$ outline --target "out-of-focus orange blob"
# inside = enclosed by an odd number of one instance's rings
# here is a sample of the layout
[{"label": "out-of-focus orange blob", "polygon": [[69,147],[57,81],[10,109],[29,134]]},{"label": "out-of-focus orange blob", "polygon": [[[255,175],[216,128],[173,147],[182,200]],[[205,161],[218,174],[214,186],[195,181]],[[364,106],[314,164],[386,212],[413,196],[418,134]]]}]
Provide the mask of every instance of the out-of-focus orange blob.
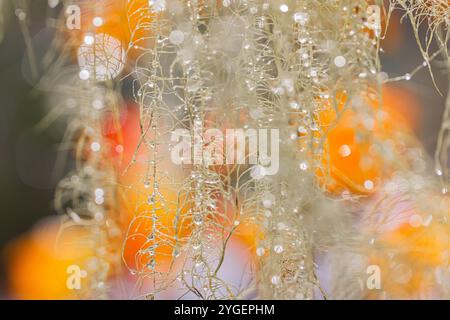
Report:
[{"label": "out-of-focus orange blob", "polygon": [[396,230],[384,236],[382,240],[384,242],[395,248],[396,247],[402,248],[406,252],[404,258],[411,264],[422,267],[436,267],[445,265],[448,261],[448,254],[450,250],[450,237],[448,225],[439,224],[435,222],[428,226],[421,226],[415,227],[409,224],[405,224]]},{"label": "out-of-focus orange blob", "polygon": [[263,233],[260,227],[255,223],[247,221],[240,224],[236,230],[235,237],[248,248],[253,255],[255,254],[255,249],[257,245],[259,240],[263,239]]},{"label": "out-of-focus orange blob", "polygon": [[[445,278],[439,275],[439,270],[447,270],[450,256],[450,226],[446,221],[450,215],[448,199],[439,195],[429,195],[425,198],[431,203],[424,205],[414,197],[400,195],[385,195],[381,197],[381,202],[377,202],[368,211],[377,216],[369,220],[371,222],[368,226],[376,236],[376,245],[369,248],[369,263],[378,266],[380,270],[382,291],[374,290],[368,294],[368,298],[380,298],[379,294],[383,292],[389,299],[432,299],[443,295],[439,291]],[[376,222],[380,223],[377,227],[373,226]],[[397,201],[401,200],[393,205],[393,201]]]},{"label": "out-of-focus orange blob", "polygon": [[[380,240],[380,246],[386,250],[373,253],[370,260],[370,264],[377,265],[381,271],[381,277],[382,289],[388,296],[388,298],[399,299],[429,299],[440,296],[440,293],[436,291],[440,286],[436,283],[438,275],[434,272],[439,268],[447,268],[449,260],[448,255],[450,248],[450,239],[448,225],[444,225],[437,223],[432,223],[431,225],[414,227],[409,224],[404,224],[397,229],[384,235]],[[378,298],[379,292],[373,292],[368,296],[371,298]],[[394,259],[389,256],[389,251],[393,254],[395,253]]]},{"label": "out-of-focus orange blob", "polygon": [[[348,108],[344,110],[344,106],[348,97],[344,94],[337,94],[339,118],[330,100],[324,103],[324,108],[317,116],[320,126],[324,128],[326,136],[324,143],[325,148],[324,152],[325,158],[323,165],[324,170],[317,173],[319,180],[329,191],[337,193],[347,190],[359,194],[368,194],[374,192],[381,179],[389,175],[392,170],[387,163],[387,155],[376,147],[381,143],[389,142],[396,149],[396,138],[408,137],[408,140],[413,140],[411,127],[415,125],[416,119],[412,115],[418,107],[413,98],[402,89],[385,87],[383,91],[381,108],[377,97],[366,95],[361,97],[370,108],[363,112]],[[328,172],[331,179],[325,178]],[[408,112],[403,111],[408,108]]]},{"label": "out-of-focus orange blob", "polygon": [[[117,201],[122,220],[121,225],[126,236],[123,247],[123,260],[127,267],[137,273],[142,272],[152,267],[154,261],[155,269],[159,271],[165,271],[175,254],[176,246],[175,238],[182,239],[189,235],[192,229],[192,220],[187,214],[190,207],[178,208],[179,197],[178,190],[161,185],[155,193],[153,176],[148,174],[152,170],[147,161],[141,161],[148,158],[149,148],[140,142],[141,133],[139,117],[139,113],[136,107],[130,106],[124,110],[118,121],[113,121],[113,117],[105,119],[104,135],[109,144],[110,154],[118,173],[119,192]],[[173,178],[182,178],[182,169],[169,163],[159,163],[158,168],[160,176],[165,171],[170,172]],[[167,151],[162,151],[163,145],[159,150],[160,154]],[[150,132],[145,139],[150,139]],[[155,216],[156,222],[152,221]],[[157,227],[152,226],[156,223]]]},{"label": "out-of-focus orange blob", "polygon": [[[149,24],[156,16],[150,9],[150,5],[148,0],[135,0],[131,1],[125,0],[104,0],[101,6],[95,3],[88,1],[81,2],[79,5],[81,9],[81,26],[80,30],[68,30],[67,35],[76,50],[82,43],[87,34],[106,34],[120,41],[126,51],[129,44],[131,49],[135,46],[145,47],[149,36],[148,31],[145,26]],[[128,56],[133,56],[135,50],[128,51]]]},{"label": "out-of-focus orange blob", "polygon": [[[149,13],[150,9],[149,1],[145,0],[135,0],[131,1],[125,0],[113,0],[111,1],[106,1],[106,4],[99,8],[96,4],[92,9],[90,4],[82,5],[82,10],[85,14],[83,17],[83,30],[94,31],[97,33],[106,33],[120,40],[125,43],[128,43],[140,38],[143,32],[138,30],[145,24],[151,21]],[[100,17],[103,22],[100,26],[95,26],[93,22],[95,17]]]},{"label": "out-of-focus orange blob", "polygon": [[[104,123],[104,135],[109,145],[110,154],[118,173],[120,187],[118,202],[122,216],[122,228],[128,235],[124,243],[123,259],[127,267],[137,272],[142,271],[154,260],[156,271],[165,271],[172,260],[174,253],[174,237],[176,234],[179,240],[188,236],[192,230],[192,218],[187,216],[188,206],[181,209],[177,214],[177,203],[187,199],[178,199],[177,190],[161,189],[159,191],[164,199],[149,199],[153,191],[151,176],[146,182],[147,165],[139,161],[144,146],[136,153],[141,136],[138,109],[134,106],[130,106],[124,110],[116,122],[113,116],[106,117]],[[244,221],[236,227],[234,238],[245,244],[253,253],[257,241],[261,236],[261,232],[255,223]],[[161,164],[160,171],[166,170],[175,177],[181,177],[182,173],[181,167],[171,167],[167,164]],[[217,199],[219,210],[227,211],[228,218],[233,216],[235,208],[231,202],[228,206],[224,206],[224,199]],[[214,217],[218,225],[222,225],[227,229],[231,227],[229,219]],[[153,209],[159,225],[159,232],[153,233],[153,222],[151,218]],[[212,169],[224,172],[225,167],[216,166]],[[156,248],[152,248],[155,242],[150,236],[152,232],[158,245]],[[130,166],[133,159],[137,160]]]},{"label": "out-of-focus orange blob", "polygon": [[[68,267],[72,265],[76,265],[82,268],[87,259],[93,255],[93,251],[86,247],[80,244],[84,235],[82,232],[74,232],[64,235],[64,240],[58,237],[60,225],[54,222],[50,224],[46,224],[31,233],[20,238],[11,244],[7,249],[8,264],[7,269],[9,284],[9,291],[13,298],[24,299],[77,299],[79,291],[69,289],[67,285],[68,273]],[[81,287],[86,287],[87,279],[81,278]]]},{"label": "out-of-focus orange blob", "polygon": [[[145,271],[146,268],[151,268],[152,262],[154,260],[156,270],[163,272],[167,271],[168,266],[176,254],[176,244],[175,237],[181,241],[188,235],[192,229],[191,219],[187,217],[186,213],[188,209],[184,208],[177,212],[177,195],[172,191],[168,191],[160,190],[162,198],[152,201],[144,202],[150,197],[143,186],[141,190],[135,186],[131,189],[125,190],[123,199],[120,203],[121,210],[125,211],[129,216],[127,237],[124,243],[123,259],[128,268],[137,272]],[[156,223],[156,229],[152,226]],[[155,222],[152,217],[156,218]]]}]

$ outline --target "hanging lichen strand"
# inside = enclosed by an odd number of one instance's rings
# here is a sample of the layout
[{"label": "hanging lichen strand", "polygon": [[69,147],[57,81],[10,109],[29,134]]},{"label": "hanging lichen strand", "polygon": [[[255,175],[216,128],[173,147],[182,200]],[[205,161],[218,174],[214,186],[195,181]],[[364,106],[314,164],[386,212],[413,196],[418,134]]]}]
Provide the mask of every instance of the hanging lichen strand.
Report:
[{"label": "hanging lichen strand", "polygon": [[[164,298],[231,299],[414,298],[431,296],[429,287],[441,297],[449,297],[448,274],[449,248],[448,199],[443,197],[448,191],[449,99],[447,103],[435,158],[437,179],[430,171],[429,160],[415,138],[385,112],[381,86],[390,81],[409,80],[421,69],[430,68],[441,57],[448,73],[449,10],[447,0],[425,1],[391,0],[388,8],[380,1],[354,0],[271,0],[237,1],[137,0],[63,1],[65,17],[54,21],[59,31],[42,66],[48,72],[42,76],[36,88],[46,93],[53,108],[44,124],[66,113],[68,125],[63,147],[75,151],[76,167],[60,184],[55,195],[55,208],[66,216],[61,238],[72,229],[81,230],[80,245],[92,249],[92,257],[79,266],[88,273],[89,287],[81,292],[81,298],[108,298],[119,293],[123,281],[130,288],[125,297],[152,299]],[[393,10],[400,8],[411,22],[424,60],[412,73],[388,80],[380,65],[381,42]],[[249,261],[230,261],[231,242],[239,237],[248,239]],[[371,291],[365,280],[374,266],[382,269],[383,290]],[[27,4],[25,0],[15,6],[28,45]],[[135,144],[129,130],[134,108],[128,100],[133,100],[138,110],[138,138]],[[84,14],[77,31],[67,29],[67,14]],[[436,51],[430,52],[432,40],[438,45]],[[338,162],[352,158],[346,168]],[[428,27],[422,40],[421,25]],[[416,293],[426,287],[424,295]],[[386,22],[382,31],[382,17]]]},{"label": "hanging lichen strand", "polygon": [[[255,95],[256,101],[248,107],[249,111],[262,108],[264,115],[254,121],[257,127],[280,128],[280,170],[276,175],[263,177],[256,183],[257,189],[263,191],[260,197],[262,205],[260,213],[263,221],[265,238],[260,245],[266,253],[262,256],[259,273],[262,297],[282,299],[313,298],[316,281],[313,259],[314,251],[318,249],[313,242],[314,236],[321,240],[324,235],[314,234],[314,219],[324,219],[324,215],[313,203],[328,201],[323,197],[321,187],[315,184],[313,175],[328,170],[322,165],[326,144],[324,138],[328,129],[320,121],[320,114],[331,104],[338,114],[348,107],[364,107],[340,101],[345,94],[348,102],[367,90],[367,84],[359,75],[376,71],[375,52],[376,43],[363,31],[367,8],[365,2],[338,1],[318,4],[308,1],[255,6],[258,10],[251,9],[257,4],[248,4],[254,32],[250,54],[247,58],[250,82],[256,81],[256,87],[249,93]],[[342,217],[338,214],[333,218],[338,221]],[[325,18],[331,14],[333,19]]]},{"label": "hanging lichen strand", "polygon": [[[344,219],[337,209],[335,215],[324,214],[316,202],[326,203],[324,183],[318,184],[313,176],[320,175],[326,182],[328,175],[324,159],[326,152],[326,133],[334,123],[323,124],[322,113],[333,111],[338,115],[347,108],[354,108],[356,112],[368,112],[362,98],[374,90],[375,76],[378,72],[376,27],[367,24],[367,3],[363,1],[330,1],[318,3],[309,1],[227,1],[217,4],[204,1],[171,1],[165,5],[153,5],[149,11],[134,8],[131,0],[128,5],[130,17],[138,14],[141,18],[133,33],[145,36],[133,39],[132,46],[141,52],[135,71],[136,100],[140,106],[142,136],[139,145],[146,155],[144,184],[148,184],[148,206],[146,210],[138,210],[129,227],[127,240],[143,232],[148,240],[138,253],[139,267],[134,271],[144,280],[151,279],[152,289],[148,296],[152,298],[177,280],[177,286],[203,299],[242,298],[255,289],[259,298],[314,298],[314,289],[319,286],[314,268],[314,251],[323,249],[344,234]],[[276,171],[267,173],[267,161],[262,154],[246,154],[246,159],[257,158],[258,164],[229,163],[225,166],[214,166],[214,161],[205,158],[205,149],[219,142],[207,140],[206,129],[221,129],[225,125],[230,128],[263,129],[273,133],[271,153],[279,155]],[[220,276],[228,241],[241,223],[257,224],[261,238],[255,250],[259,258],[254,279],[249,287],[227,284]],[[183,167],[185,180],[175,181],[164,170],[176,170],[170,155],[174,147],[170,134],[178,129],[185,129],[192,147],[193,164]],[[336,229],[315,230],[316,221],[327,217]],[[157,255],[167,255],[168,259],[156,259]]]},{"label": "hanging lichen strand", "polygon": [[[80,267],[89,272],[89,287],[80,292],[80,298],[107,298],[109,275],[118,271],[120,262],[117,252],[117,244],[120,239],[120,230],[117,225],[117,204],[115,200],[115,174],[111,164],[103,162],[108,153],[102,131],[102,118],[106,112],[114,112],[118,102],[114,90],[103,86],[93,78],[89,81],[81,80],[78,72],[72,69],[66,69],[67,78],[61,79],[58,84],[48,87],[49,83],[42,81],[41,89],[54,93],[50,96],[56,101],[60,101],[62,93],[66,104],[58,107],[67,107],[77,111],[71,114],[71,119],[65,135],[66,150],[74,150],[76,162],[75,169],[63,180],[59,183],[55,196],[55,208],[59,213],[66,214],[68,219],[63,222],[59,246],[70,245],[81,251],[88,250],[92,252],[92,257],[83,262]],[[73,244],[66,244],[64,239],[66,235],[70,237],[71,232],[83,235],[79,241]],[[58,69],[59,72],[65,69]]]},{"label": "hanging lichen strand", "polygon": [[[87,34],[77,52],[79,67],[73,67],[68,62],[71,58],[71,49],[78,47],[79,41],[74,36],[65,41],[61,41],[65,33],[63,20],[56,20],[55,27],[58,35],[52,41],[49,51],[40,65],[46,72],[40,78],[35,88],[46,94],[51,110],[38,126],[42,128],[47,127],[59,118],[67,119],[68,123],[61,149],[61,157],[57,164],[61,167],[70,155],[75,159],[74,169],[59,184],[56,189],[54,207],[57,212],[63,215],[60,234],[55,248],[58,255],[64,256],[64,250],[70,248],[77,252],[90,252],[89,257],[80,261],[79,267],[84,278],[88,274],[87,285],[76,293],[82,299],[107,299],[112,288],[111,275],[119,274],[121,269],[120,255],[117,251],[121,240],[121,231],[118,224],[117,181],[113,163],[104,160],[110,156],[110,150],[104,132],[105,117],[111,116],[111,127],[116,126],[118,107],[122,103],[118,88],[110,81],[123,69],[123,53],[120,45],[114,38],[104,35],[94,36]],[[24,6],[25,1],[17,3],[16,14],[23,16],[22,22],[26,26],[27,21]],[[33,55],[31,46],[29,48],[30,55]],[[37,65],[31,67],[37,69]]]}]

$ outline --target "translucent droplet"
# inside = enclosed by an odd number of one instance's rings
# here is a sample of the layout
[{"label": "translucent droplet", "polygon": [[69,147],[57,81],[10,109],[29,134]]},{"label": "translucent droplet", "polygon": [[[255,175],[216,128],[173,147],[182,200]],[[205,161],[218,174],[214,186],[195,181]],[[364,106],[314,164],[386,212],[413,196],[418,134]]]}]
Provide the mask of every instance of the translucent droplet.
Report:
[{"label": "translucent droplet", "polygon": [[373,181],[369,180],[365,180],[364,183],[364,188],[367,190],[372,190],[374,188],[374,184]]},{"label": "translucent droplet", "polygon": [[93,108],[97,110],[101,110],[104,106],[103,101],[100,99],[95,99],[92,103]]},{"label": "translucent droplet", "polygon": [[149,0],[149,4],[153,12],[160,12],[165,10],[166,8],[166,1],[164,0]]},{"label": "translucent droplet", "polygon": [[304,12],[297,12],[294,14],[294,18],[295,22],[296,22],[304,26],[308,20],[309,18],[309,17],[308,13]]},{"label": "translucent droplet", "polygon": [[343,157],[347,157],[351,154],[351,150],[349,146],[345,144],[341,146],[340,146],[339,150],[339,154]]},{"label": "translucent droplet", "polygon": [[288,5],[284,4],[281,4],[280,7],[280,11],[284,13],[288,12],[289,8]]},{"label": "translucent droplet", "polygon": [[91,147],[91,150],[95,152],[96,152],[100,151],[101,147],[101,145],[97,142],[93,142],[90,147]]},{"label": "translucent droplet", "polygon": [[335,56],[334,63],[337,67],[341,68],[345,66],[347,62],[345,58],[346,57],[341,56],[337,56],[336,58]]},{"label": "translucent droplet", "polygon": [[301,162],[300,165],[300,170],[304,171],[308,170],[308,166],[307,162]]},{"label": "translucent droplet", "polygon": [[15,13],[18,18],[18,19],[22,21],[26,19],[27,15],[25,11],[21,9],[17,9],[16,11],[15,9]]},{"label": "translucent droplet", "polygon": [[276,252],[278,254],[282,253],[284,250],[283,246],[281,245],[277,245],[275,246],[274,247],[274,252]]},{"label": "translucent droplet", "polygon": [[88,36],[87,34],[84,38],[84,42],[86,45],[90,45],[94,44],[95,39],[94,38],[90,33]]},{"label": "translucent droplet", "polygon": [[48,4],[50,8],[56,8],[54,7],[58,6],[59,2],[59,0],[48,0]]},{"label": "translucent droplet", "polygon": [[299,126],[297,130],[299,134],[300,133],[301,135],[305,135],[307,134],[307,130],[306,127],[302,126]]},{"label": "translucent droplet", "polygon": [[92,22],[94,26],[99,27],[103,25],[103,19],[100,17],[94,17],[93,21]]},{"label": "translucent droplet", "polygon": [[266,192],[263,196],[262,203],[265,208],[270,208],[274,205],[275,201],[275,196],[269,192]]},{"label": "translucent droplet", "polygon": [[94,193],[96,197],[103,197],[104,195],[104,190],[100,188],[96,188],[98,189],[95,189]]},{"label": "translucent droplet", "polygon": [[82,80],[88,80],[90,76],[90,75],[89,71],[85,70],[81,70],[79,73],[79,78]]},{"label": "translucent droplet", "polygon": [[183,43],[185,37],[183,32],[179,30],[174,30],[170,33],[169,37],[169,41],[173,44],[175,45],[179,45]]},{"label": "translucent droplet", "polygon": [[261,257],[262,256],[265,254],[265,249],[262,247],[258,247],[256,250],[256,252],[257,256]]}]

